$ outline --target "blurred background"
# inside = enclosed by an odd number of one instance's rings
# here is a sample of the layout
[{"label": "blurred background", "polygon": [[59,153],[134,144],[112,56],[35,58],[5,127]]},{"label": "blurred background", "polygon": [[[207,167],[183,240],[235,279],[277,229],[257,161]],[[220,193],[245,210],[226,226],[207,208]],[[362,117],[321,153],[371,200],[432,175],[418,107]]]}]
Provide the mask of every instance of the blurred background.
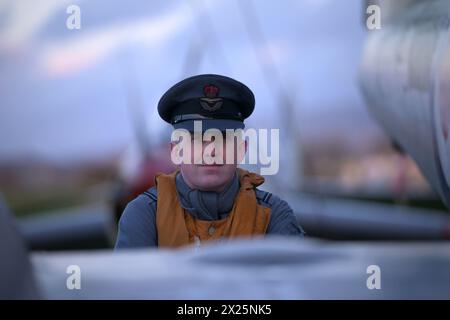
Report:
[{"label": "blurred background", "polygon": [[[159,98],[171,85],[188,76],[203,73],[216,73],[232,77],[248,85],[256,95],[256,110],[247,122],[247,128],[280,128],[280,172],[267,178],[264,190],[273,191],[290,201],[301,223],[312,237],[353,239],[368,238],[397,238],[394,233],[387,236],[375,231],[363,234],[350,229],[352,218],[363,219],[363,212],[373,212],[367,223],[373,226],[377,213],[382,220],[400,208],[409,208],[418,214],[430,211],[449,223],[445,206],[412,159],[389,137],[372,116],[361,93],[358,77],[367,32],[364,17],[366,2],[360,0],[336,1],[329,0],[243,1],[155,1],[131,0],[126,2],[43,0],[2,0],[0,7],[0,190],[5,202],[19,219],[19,226],[33,249],[71,249],[111,247],[115,238],[116,222],[126,203],[153,185],[154,173],[173,171],[169,153],[170,127],[158,117],[156,106]],[[322,216],[346,213],[345,233],[340,232],[342,225],[336,224],[322,228],[312,216],[322,209]],[[80,7],[80,29],[70,29],[65,25],[70,14],[65,10],[74,3]],[[331,200],[335,201],[328,210],[323,204]],[[402,221],[412,221],[408,216],[402,215]]]}]

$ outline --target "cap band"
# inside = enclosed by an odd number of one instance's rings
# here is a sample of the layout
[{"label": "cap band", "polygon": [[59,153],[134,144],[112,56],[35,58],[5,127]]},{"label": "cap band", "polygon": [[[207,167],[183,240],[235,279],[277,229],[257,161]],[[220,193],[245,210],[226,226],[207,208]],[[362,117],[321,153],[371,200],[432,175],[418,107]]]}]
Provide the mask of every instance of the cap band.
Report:
[{"label": "cap band", "polygon": [[[240,106],[234,101],[229,99],[222,99],[219,101],[221,104],[219,109],[212,111],[207,110],[202,106],[200,98],[196,98],[178,102],[178,104],[172,107],[173,109],[170,120],[173,124],[174,120],[181,121],[179,116],[184,116],[189,115],[189,120],[193,119],[191,115],[199,115],[195,118],[202,119],[233,119],[243,121],[244,118],[242,114]],[[188,120],[186,117],[184,120]]]},{"label": "cap band", "polygon": [[228,114],[215,114],[214,117],[202,115],[203,114],[180,114],[182,115],[177,115],[173,117],[171,123],[174,124],[184,121],[191,120],[195,120],[216,119],[226,119],[243,121],[242,117],[240,114],[236,115]]}]

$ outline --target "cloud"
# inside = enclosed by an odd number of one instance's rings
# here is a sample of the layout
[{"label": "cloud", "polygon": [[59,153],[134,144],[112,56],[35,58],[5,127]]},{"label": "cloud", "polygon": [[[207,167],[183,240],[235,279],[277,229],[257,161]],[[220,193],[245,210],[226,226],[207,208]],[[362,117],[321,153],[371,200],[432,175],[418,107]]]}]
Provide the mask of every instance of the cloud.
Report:
[{"label": "cloud", "polygon": [[33,36],[43,27],[51,15],[59,9],[64,8],[70,0],[53,0],[39,1],[39,2],[31,0],[11,0],[2,2],[1,1],[0,12],[9,12],[4,22],[4,26],[0,32],[0,49],[14,48],[22,45],[28,43]]},{"label": "cloud", "polygon": [[[40,60],[40,64],[46,74],[53,76],[57,76],[64,75],[80,71],[93,65],[115,51],[124,46],[135,43],[142,44],[150,44],[154,47],[166,43],[170,36],[183,29],[191,20],[191,16],[185,6],[181,5],[176,10],[172,10],[169,14],[158,16],[155,18],[147,18],[136,21],[132,20],[126,24],[122,22],[92,30],[85,32],[82,28],[82,33],[74,39],[61,41],[47,45],[43,50]],[[67,32],[80,32],[76,30]]]}]

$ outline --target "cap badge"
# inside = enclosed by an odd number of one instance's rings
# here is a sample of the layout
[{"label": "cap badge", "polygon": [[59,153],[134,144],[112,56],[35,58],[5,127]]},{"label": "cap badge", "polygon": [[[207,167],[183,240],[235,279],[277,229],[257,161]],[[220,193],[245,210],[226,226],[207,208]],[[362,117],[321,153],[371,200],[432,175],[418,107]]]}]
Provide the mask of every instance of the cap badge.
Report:
[{"label": "cap badge", "polygon": [[203,90],[204,94],[205,97],[201,98],[200,99],[200,103],[203,109],[204,109],[211,112],[217,110],[221,108],[223,103],[223,99],[217,97],[219,93],[219,88],[211,84],[209,85],[204,86]]}]

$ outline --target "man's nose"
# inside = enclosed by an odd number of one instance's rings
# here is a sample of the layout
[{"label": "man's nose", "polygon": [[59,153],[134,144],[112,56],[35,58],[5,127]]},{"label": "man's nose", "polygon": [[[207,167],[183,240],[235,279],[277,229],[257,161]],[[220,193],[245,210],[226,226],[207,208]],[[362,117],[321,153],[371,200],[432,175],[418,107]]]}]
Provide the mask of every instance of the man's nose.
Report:
[{"label": "man's nose", "polygon": [[[219,143],[219,141],[213,141],[215,140],[207,142],[203,145],[203,154],[207,146],[210,151],[208,155],[209,156],[211,157],[220,156],[224,157],[225,155],[224,148],[223,144]],[[211,146],[209,145],[212,144]]]}]

